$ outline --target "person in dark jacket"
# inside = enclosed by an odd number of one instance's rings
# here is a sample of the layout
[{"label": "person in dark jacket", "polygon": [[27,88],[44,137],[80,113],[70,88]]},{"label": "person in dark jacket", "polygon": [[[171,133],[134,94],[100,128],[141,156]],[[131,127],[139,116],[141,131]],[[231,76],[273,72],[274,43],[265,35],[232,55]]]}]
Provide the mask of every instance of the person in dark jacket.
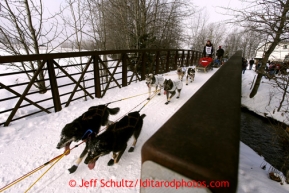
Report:
[{"label": "person in dark jacket", "polygon": [[269,76],[272,77],[275,75],[276,70],[276,66],[274,62],[270,62],[270,64],[268,70]]},{"label": "person in dark jacket", "polygon": [[206,56],[213,58],[212,57],[214,53],[214,49],[212,44],[210,40],[209,39],[204,47],[203,52],[203,57],[207,57]]},{"label": "person in dark jacket", "polygon": [[254,62],[253,57],[249,62],[249,66],[250,64],[249,69],[249,70],[253,70],[252,69]]},{"label": "person in dark jacket", "polygon": [[224,53],[224,51],[221,47],[220,45],[219,48],[216,53],[217,58],[220,60],[222,60]]},{"label": "person in dark jacket", "polygon": [[248,61],[244,58],[242,56],[242,73],[244,74],[246,70],[248,65]]},{"label": "person in dark jacket", "polygon": [[221,47],[220,45],[219,48],[216,52],[217,60],[219,63],[219,65],[222,65],[223,63],[222,59],[224,54],[224,51]]}]

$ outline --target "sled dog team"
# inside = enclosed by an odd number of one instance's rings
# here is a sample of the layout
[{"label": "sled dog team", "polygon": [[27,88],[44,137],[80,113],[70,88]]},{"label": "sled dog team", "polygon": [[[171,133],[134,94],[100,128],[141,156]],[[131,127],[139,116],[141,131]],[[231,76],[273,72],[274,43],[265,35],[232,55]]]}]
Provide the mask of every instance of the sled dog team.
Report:
[{"label": "sled dog team", "polygon": [[[176,98],[180,98],[180,93],[182,89],[183,85],[182,81],[184,76],[186,75],[186,84],[187,86],[190,78],[190,82],[193,82],[195,77],[195,69],[190,67],[187,69],[183,67],[178,66],[177,70],[178,80],[164,79],[163,75],[159,75],[147,74],[145,77],[146,83],[148,87],[149,93],[148,101],[150,99],[151,93],[151,87],[155,87],[155,92],[157,92],[158,88],[161,89],[163,88],[167,98],[167,102],[164,104],[169,104],[171,98],[176,94],[176,90],[178,92],[178,96]],[[160,95],[160,92],[157,94]]]},{"label": "sled dog team", "polygon": [[[118,121],[116,122],[109,121],[109,115],[114,115],[119,112],[120,108],[110,108],[105,105],[91,106],[87,111],[70,123],[65,125],[61,132],[60,139],[57,145],[57,149],[64,148],[65,155],[69,154],[70,146],[71,142],[77,142],[81,140],[85,141],[85,147],[83,151],[72,167],[68,169],[70,173],[74,173],[83,159],[85,158],[84,163],[87,164],[89,169],[94,169],[96,162],[99,158],[112,152],[112,158],[108,161],[108,166],[118,163],[127,146],[128,140],[133,136],[135,140],[127,152],[133,152],[135,146],[143,125],[143,121],[145,114],[140,115],[139,111],[129,113]],[[163,88],[167,98],[167,102],[164,104],[168,104],[173,96],[178,92],[177,98],[179,98],[182,87],[182,79],[186,74],[186,85],[188,85],[188,79],[191,79],[191,82],[194,81],[195,71],[193,68],[188,68],[187,71],[178,66],[177,73],[179,77],[179,80],[164,79],[164,77],[160,75],[156,76],[152,74],[146,74],[146,83],[148,87],[150,97],[151,87],[155,87],[155,92],[159,88]],[[98,135],[101,126],[108,126],[105,131]]]}]

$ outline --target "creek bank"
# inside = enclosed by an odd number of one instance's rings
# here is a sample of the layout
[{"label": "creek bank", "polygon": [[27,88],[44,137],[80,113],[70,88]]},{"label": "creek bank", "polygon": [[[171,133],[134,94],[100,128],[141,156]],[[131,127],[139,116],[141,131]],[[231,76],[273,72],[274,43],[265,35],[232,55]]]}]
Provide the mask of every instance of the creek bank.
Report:
[{"label": "creek bank", "polygon": [[287,125],[279,122],[269,117],[264,117],[257,114],[249,110],[245,107],[241,107],[241,141],[247,145],[260,155],[264,157],[265,161],[271,164],[272,166],[280,171],[285,175],[289,169],[289,143],[288,136],[286,137],[284,136]]}]

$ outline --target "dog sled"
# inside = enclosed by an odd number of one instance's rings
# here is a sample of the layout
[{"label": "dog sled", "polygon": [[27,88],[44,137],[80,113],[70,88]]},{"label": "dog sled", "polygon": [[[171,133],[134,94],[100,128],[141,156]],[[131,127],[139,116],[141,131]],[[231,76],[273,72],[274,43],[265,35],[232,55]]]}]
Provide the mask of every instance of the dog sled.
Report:
[{"label": "dog sled", "polygon": [[221,66],[222,62],[220,59],[216,58],[217,59],[213,60],[213,66],[212,64],[213,68],[219,68]]},{"label": "dog sled", "polygon": [[200,58],[199,62],[196,67],[197,72],[198,71],[201,70],[205,72],[207,72],[209,70],[213,70],[213,59],[210,57],[202,57],[204,58]]}]

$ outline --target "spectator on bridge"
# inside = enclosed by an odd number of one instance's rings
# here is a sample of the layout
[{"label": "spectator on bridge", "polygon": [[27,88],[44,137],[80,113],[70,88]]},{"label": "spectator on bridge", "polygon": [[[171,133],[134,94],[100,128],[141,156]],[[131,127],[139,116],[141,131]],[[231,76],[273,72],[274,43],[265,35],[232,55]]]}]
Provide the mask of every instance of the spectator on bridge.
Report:
[{"label": "spectator on bridge", "polygon": [[269,71],[270,64],[271,64],[270,60],[268,60],[265,67],[265,71]]},{"label": "spectator on bridge", "polygon": [[260,61],[259,59],[255,65],[255,71],[257,72],[261,66],[261,60]]},{"label": "spectator on bridge", "polygon": [[214,49],[212,44],[210,40],[209,39],[203,49],[203,57],[207,57],[207,56],[212,58],[212,57],[214,53]]},{"label": "spectator on bridge", "polygon": [[217,59],[219,59],[219,61],[223,61],[222,60],[224,54],[224,51],[221,47],[220,45],[219,48],[216,53]]},{"label": "spectator on bridge", "polygon": [[246,68],[247,70],[248,62],[245,58],[243,58],[242,56],[242,72],[244,75]]},{"label": "spectator on bridge", "polygon": [[273,77],[276,71],[276,66],[274,62],[271,62],[269,66],[268,71],[270,78]]},{"label": "spectator on bridge", "polygon": [[275,70],[275,74],[279,74],[279,72],[281,68],[281,64],[278,62],[276,65]]},{"label": "spectator on bridge", "polygon": [[254,62],[253,57],[249,62],[249,70],[253,70],[252,69]]}]

